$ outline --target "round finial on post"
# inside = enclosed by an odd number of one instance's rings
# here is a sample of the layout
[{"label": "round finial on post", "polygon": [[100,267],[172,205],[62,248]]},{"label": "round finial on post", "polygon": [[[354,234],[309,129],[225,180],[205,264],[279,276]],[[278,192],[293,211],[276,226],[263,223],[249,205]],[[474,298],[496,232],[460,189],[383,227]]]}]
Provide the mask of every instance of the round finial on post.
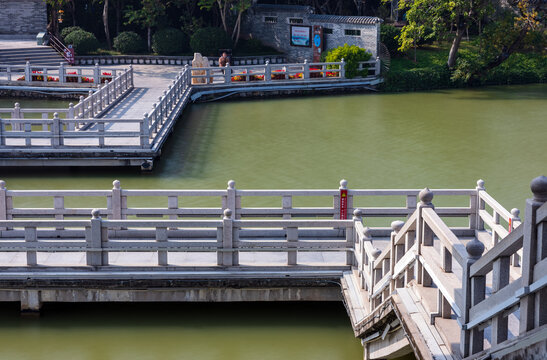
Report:
[{"label": "round finial on post", "polygon": [[340,186],[339,189],[347,189],[347,187],[348,181],[344,179],[343,178],[340,182]]},{"label": "round finial on post", "polygon": [[419,196],[420,202],[421,204],[426,206],[428,205],[432,205],[432,201],[434,196],[433,192],[428,188],[427,187],[420,191]]},{"label": "round finial on post", "polygon": [[98,209],[93,209],[91,212],[92,217],[93,219],[97,219],[100,218],[100,210]]},{"label": "round finial on post", "polygon": [[547,200],[547,177],[542,175],[535,178],[531,181],[530,186],[531,190],[534,195],[534,200],[540,202],[546,202]]},{"label": "round finial on post", "polygon": [[14,105],[15,108],[20,108],[20,103],[16,102]]},{"label": "round finial on post", "polygon": [[225,209],[223,213],[224,215],[224,219],[230,219],[232,215],[232,210],[228,208],[226,209]]},{"label": "round finial on post", "polygon": [[476,190],[485,190],[485,186],[484,188],[485,183],[484,180],[480,179],[477,181],[477,185]]},{"label": "round finial on post", "polygon": [[113,184],[113,189],[119,189],[121,188],[121,184],[119,180],[114,180],[112,184]]},{"label": "round finial on post", "polygon": [[485,249],[485,248],[484,244],[475,238],[472,239],[474,240],[469,241],[466,245],[466,250],[468,254],[468,257],[475,260],[481,257]]},{"label": "round finial on post", "polygon": [[148,118],[149,116],[149,114],[148,113],[144,113],[143,116],[144,118]]},{"label": "round finial on post", "polygon": [[235,189],[235,181],[233,180],[229,180],[227,183],[227,187],[228,185],[227,189]]},{"label": "round finial on post", "polygon": [[88,91],[88,95],[90,98],[93,94],[93,91],[91,90]]},{"label": "round finial on post", "polygon": [[58,119],[59,117],[59,113],[55,112],[53,115],[54,120],[55,119]]},{"label": "round finial on post", "polygon": [[375,260],[380,256],[381,252],[381,250],[377,248],[374,248],[374,249],[371,255],[372,255],[373,259],[374,260]]},{"label": "round finial on post", "polygon": [[73,108],[74,106],[75,105],[71,102],[70,104],[69,102],[69,108]]},{"label": "round finial on post", "polygon": [[356,220],[361,220],[362,218],[362,210],[358,208],[356,208],[353,212],[353,219]]},{"label": "round finial on post", "polygon": [[304,64],[307,64],[308,62],[308,60],[306,58],[304,61]]},{"label": "round finial on post", "polygon": [[391,222],[391,227],[394,232],[397,233],[399,232],[404,225],[405,223],[402,221],[398,220]]},{"label": "round finial on post", "polygon": [[84,96],[81,95],[79,98],[79,102],[82,103],[84,100]]},{"label": "round finial on post", "polygon": [[372,240],[370,229],[369,227],[364,227],[362,233],[366,241],[367,240]]},{"label": "round finial on post", "polygon": [[516,208],[512,208],[514,209],[511,209],[512,219],[515,220],[520,221],[520,216],[519,218],[520,212],[520,210]]},{"label": "round finial on post", "polygon": [[5,189],[6,187],[6,182],[4,180],[0,180],[0,189]]},{"label": "round finial on post", "polygon": [[266,60],[265,65],[269,65],[270,63],[270,61],[268,60]]}]

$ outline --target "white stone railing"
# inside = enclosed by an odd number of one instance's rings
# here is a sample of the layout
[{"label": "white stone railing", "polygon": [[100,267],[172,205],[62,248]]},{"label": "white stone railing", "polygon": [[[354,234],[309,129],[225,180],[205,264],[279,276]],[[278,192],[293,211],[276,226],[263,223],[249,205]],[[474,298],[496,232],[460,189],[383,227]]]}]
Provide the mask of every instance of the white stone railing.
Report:
[{"label": "white stone railing", "polygon": [[[209,85],[222,84],[237,85],[251,83],[274,83],[284,81],[289,81],[293,82],[304,81],[342,79],[346,79],[345,67],[346,65],[343,58],[341,62],[332,62],[310,63],[306,61],[304,63],[286,64],[273,64],[267,63],[263,65],[217,67],[191,68],[192,85]],[[363,62],[359,63],[359,70],[372,71],[373,76],[380,76],[380,59],[371,61]]]},{"label": "white stone railing", "polygon": [[94,67],[79,67],[69,66],[61,62],[59,66],[51,66],[31,65],[28,61],[25,65],[4,65],[0,64],[0,82],[34,85],[45,85],[49,86],[66,85],[73,85],[83,87],[96,87],[107,82],[110,82],[118,76],[121,70],[117,69],[100,67],[97,63]]}]

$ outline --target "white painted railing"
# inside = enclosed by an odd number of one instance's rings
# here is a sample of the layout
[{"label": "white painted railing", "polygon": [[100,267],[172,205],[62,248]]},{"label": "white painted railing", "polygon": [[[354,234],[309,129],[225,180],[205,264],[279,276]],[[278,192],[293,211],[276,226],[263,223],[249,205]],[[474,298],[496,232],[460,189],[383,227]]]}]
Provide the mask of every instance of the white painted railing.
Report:
[{"label": "white painted railing", "polygon": [[70,84],[81,86],[96,87],[108,81],[110,82],[118,76],[120,70],[102,67],[97,64],[93,67],[79,67],[69,66],[61,62],[59,66],[51,66],[31,65],[28,61],[25,65],[4,65],[0,64],[0,81],[29,84],[30,85],[43,84],[51,86]]},{"label": "white painted railing", "polygon": [[[192,85],[204,85],[227,84],[234,85],[250,83],[274,83],[284,81],[308,81],[313,80],[346,79],[345,68],[346,65],[343,58],[341,62],[332,62],[310,63],[306,61],[304,63],[284,64],[271,64],[268,62],[263,65],[218,67],[192,68],[191,76],[192,80]],[[379,76],[380,72],[380,59],[359,63],[359,70],[369,71],[367,76]]]}]

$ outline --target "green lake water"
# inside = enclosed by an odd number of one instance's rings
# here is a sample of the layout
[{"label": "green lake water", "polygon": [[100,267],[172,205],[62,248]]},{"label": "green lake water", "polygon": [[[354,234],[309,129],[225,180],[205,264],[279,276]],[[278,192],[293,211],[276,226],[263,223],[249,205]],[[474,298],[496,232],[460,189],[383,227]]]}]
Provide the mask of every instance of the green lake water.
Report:
[{"label": "green lake water", "polygon": [[[507,208],[524,208],[524,200],[530,196],[529,183],[532,178],[547,172],[547,84],[396,94],[368,94],[220,102],[192,105],[179,121],[152,173],[143,175],[136,169],[0,169],[0,176],[10,189],[109,189],[113,179],[120,179],[124,188],[163,188],[216,189],[225,188],[229,179],[235,179],[238,188],[337,188],[340,179],[347,179],[351,188],[474,188],[477,179],[484,178],[488,192]],[[359,359],[363,349],[353,335],[342,305],[283,305],[259,304],[239,306],[178,304],[166,306],[57,306],[48,308],[41,319],[20,319],[16,308],[2,307],[0,314],[0,359],[157,359]],[[69,102],[36,102],[20,99],[21,107],[64,106]],[[0,107],[12,106],[13,99],[0,99]]]}]

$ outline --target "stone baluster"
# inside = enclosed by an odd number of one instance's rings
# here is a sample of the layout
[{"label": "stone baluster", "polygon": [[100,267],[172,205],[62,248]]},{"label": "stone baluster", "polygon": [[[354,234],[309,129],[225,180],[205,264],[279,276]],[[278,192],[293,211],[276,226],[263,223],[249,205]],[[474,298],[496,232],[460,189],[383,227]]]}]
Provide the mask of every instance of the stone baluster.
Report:
[{"label": "stone baluster", "polygon": [[547,292],[545,288],[535,293],[527,294],[526,292],[534,282],[534,277],[539,278],[542,274],[534,274],[535,265],[547,257],[547,221],[538,222],[537,212],[539,208],[545,209],[544,205],[547,201],[547,176],[540,176],[532,180],[530,187],[534,198],[526,200],[525,216],[524,223],[520,226],[524,226],[522,265],[522,285],[525,289],[525,293],[520,295],[520,334],[522,334],[547,323]]},{"label": "stone baluster", "polygon": [[346,77],[345,70],[345,62],[343,58],[342,57],[340,64],[340,66],[339,77],[343,79]]},{"label": "stone baluster", "polygon": [[[475,237],[466,244],[467,257],[466,262],[462,267],[462,289],[463,293],[462,301],[463,303],[461,307],[462,313],[461,319],[459,320],[460,324],[467,324],[469,320],[469,311],[471,307],[477,304],[485,298],[485,288],[486,284],[484,276],[469,277],[471,265],[475,263],[483,254],[485,246]],[[476,327],[468,331],[464,325],[460,339],[460,349],[462,357],[466,357],[482,350],[484,335],[484,331]]]},{"label": "stone baluster", "polygon": [[[394,274],[394,269],[397,262],[401,259],[405,252],[405,244],[400,244],[396,245],[395,240],[397,235],[404,225],[404,221],[396,220],[391,223],[392,233],[391,231],[390,240],[391,249],[390,254],[390,268],[389,270],[392,275],[392,279],[390,282],[390,292],[394,292],[395,288],[404,286],[403,282],[404,282],[404,276],[401,276],[397,279],[393,278]],[[403,279],[402,281],[398,279]]]},{"label": "stone baluster", "polygon": [[310,76],[310,69],[307,58],[306,60],[305,58],[303,66],[303,79],[305,80],[309,80]]},{"label": "stone baluster", "polygon": [[484,226],[484,222],[480,216],[480,210],[484,210],[485,208],[485,204],[484,200],[480,198],[480,192],[485,190],[484,184],[485,184],[484,180],[480,179],[477,182],[476,190],[477,194],[477,199],[476,214],[477,218],[476,223],[477,230],[481,231],[485,229]]},{"label": "stone baluster", "polygon": [[100,84],[101,77],[100,68],[98,63],[96,63],[93,69],[93,76],[94,82],[96,85]]},{"label": "stone baluster", "polygon": [[31,66],[29,61],[27,61],[25,65],[25,81],[28,85],[29,84],[32,82],[32,75]]},{"label": "stone baluster", "polygon": [[266,61],[265,66],[265,81],[267,82],[271,82],[271,66],[269,61]]},{"label": "stone baluster", "polygon": [[[511,209],[511,215],[509,227],[509,232],[512,232],[516,227],[520,225],[521,221],[520,216],[519,218],[520,212],[520,210],[516,208],[512,208],[514,209]],[[515,267],[519,267],[520,265],[520,257],[517,251],[516,253],[512,256],[511,265]]]},{"label": "stone baluster", "polygon": [[60,62],[58,73],[59,77],[59,84],[64,84],[66,81],[65,66],[64,62]]},{"label": "stone baluster", "polygon": [[108,239],[103,240],[102,221],[99,208],[92,211],[92,217],[90,221],[90,226],[86,230],[86,261],[88,266],[99,266],[103,265],[104,258],[102,252],[102,243]]},{"label": "stone baluster", "polygon": [[[416,228],[416,238],[418,242],[417,252],[420,256],[422,246],[433,246],[433,232],[425,222],[422,216],[422,208],[434,208],[432,202],[434,195],[432,191],[428,188],[424,188],[418,195],[420,202],[417,206],[418,210],[418,214]],[[432,286],[432,279],[422,266],[420,262],[418,262],[416,267],[417,271],[416,277],[417,283],[427,287]]]},{"label": "stone baluster", "polygon": [[59,116],[60,115],[56,112],[53,117],[53,121],[51,127],[51,143],[52,147],[56,148],[64,144],[63,143],[61,136],[62,128],[61,130],[62,125]]}]

